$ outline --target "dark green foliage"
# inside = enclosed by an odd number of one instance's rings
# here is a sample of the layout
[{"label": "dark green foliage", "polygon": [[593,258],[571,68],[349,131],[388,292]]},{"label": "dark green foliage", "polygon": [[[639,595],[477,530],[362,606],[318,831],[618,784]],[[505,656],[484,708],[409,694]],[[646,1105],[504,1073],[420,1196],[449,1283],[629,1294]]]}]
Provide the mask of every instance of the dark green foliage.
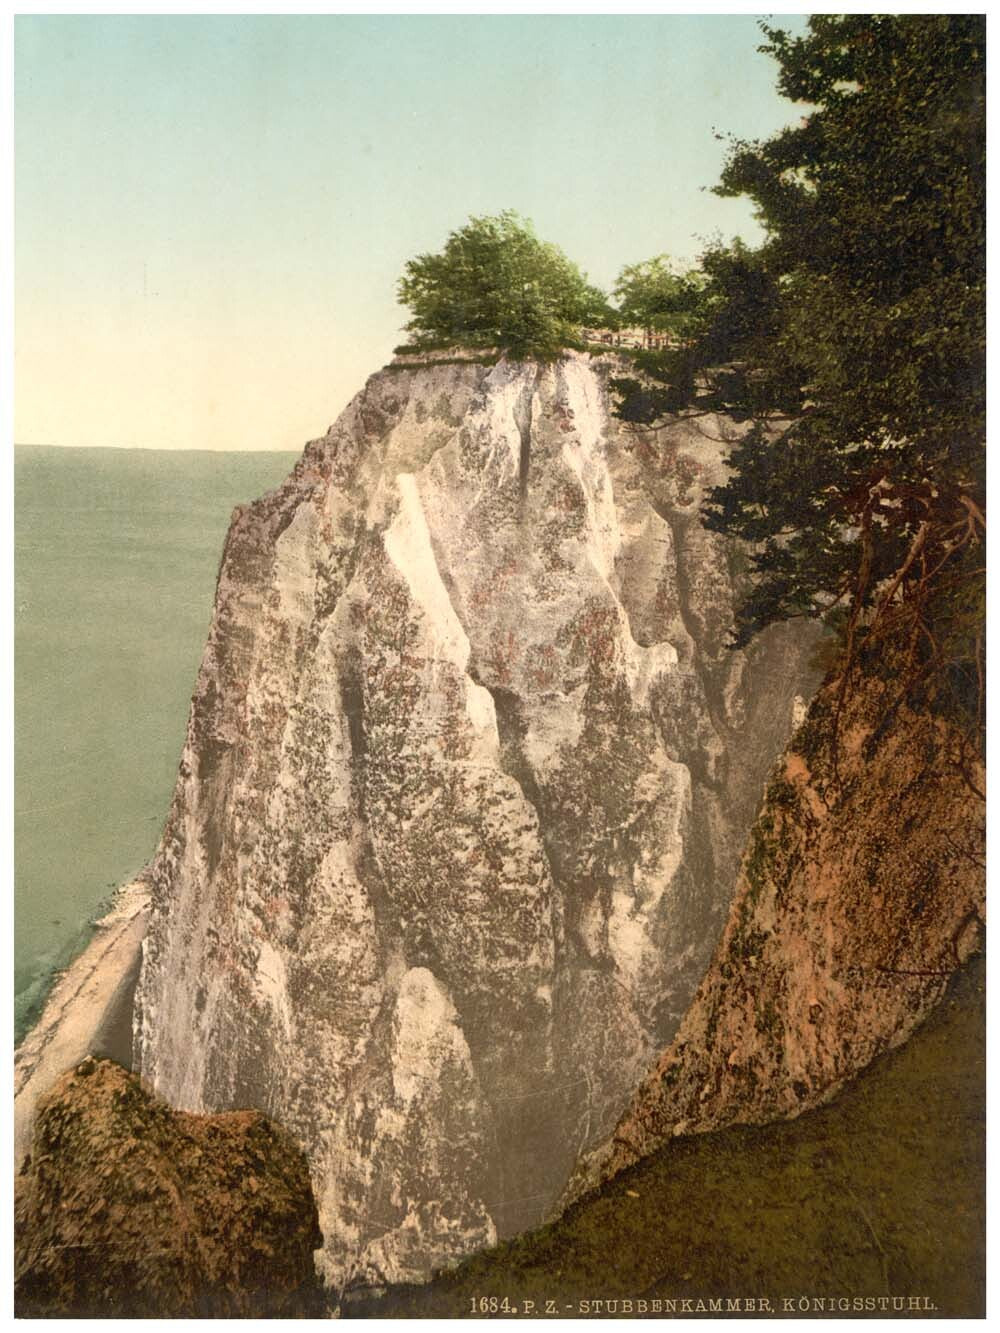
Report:
[{"label": "dark green foliage", "polygon": [[780,410],[794,412],[802,405],[803,368],[790,362],[778,339],[781,329],[781,290],[761,251],[753,251],[738,240],[728,247],[714,245],[702,255],[700,273],[689,273],[676,280],[680,287],[672,303],[665,298],[654,308],[655,293],[650,294],[649,314],[656,319],[651,328],[676,335],[677,343],[664,351],[641,352],[636,362],[642,378],[622,378],[612,382],[621,399],[619,416],[638,423],[651,425],[667,415],[689,409],[724,412],[738,422]]},{"label": "dark green foliage", "polygon": [[553,358],[566,346],[578,345],[583,325],[606,325],[612,316],[605,297],[558,248],[537,238],[531,223],[510,210],[493,217],[472,217],[464,227],[450,235],[441,253],[419,255],[408,263],[398,286],[398,298],[414,315],[404,328],[413,336],[408,349],[418,351],[446,346],[498,347],[516,357]]},{"label": "dark green foliage", "polygon": [[847,606],[846,643],[880,626],[913,634],[912,659],[940,682],[958,675],[968,688],[982,675],[978,640],[983,608],[985,221],[985,23],[978,15],[815,15],[800,39],[765,26],[766,51],[776,58],[783,95],[806,104],[800,123],[761,143],[735,142],[717,193],[750,196],[767,235],[762,248],[716,247],[704,255],[699,318],[684,313],[691,345],[648,368],[655,384],[626,386],[622,415],[655,421],[657,412],[724,410],[754,425],[732,456],[733,478],[709,497],[708,526],[753,541],[757,586],[738,617],[739,644],[773,620]]}]

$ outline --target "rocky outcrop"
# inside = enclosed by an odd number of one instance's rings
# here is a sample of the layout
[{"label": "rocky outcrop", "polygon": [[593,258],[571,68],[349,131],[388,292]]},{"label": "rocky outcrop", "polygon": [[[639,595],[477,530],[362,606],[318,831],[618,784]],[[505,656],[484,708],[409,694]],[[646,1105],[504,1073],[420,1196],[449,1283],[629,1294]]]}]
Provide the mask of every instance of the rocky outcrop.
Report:
[{"label": "rocky outcrop", "polygon": [[606,381],[616,362],[572,353],[552,365],[446,358],[438,365],[403,360],[373,377],[325,437],[310,444],[285,486],[233,515],[169,821],[149,876],[154,898],[137,995],[135,1062],[148,1084],[175,1106],[198,1112],[255,1105],[289,1129],[308,1154],[325,1239],[323,1272],[337,1286],[420,1279],[441,1264],[538,1221],[557,1198],[576,1157],[606,1138],[640,1076],[674,1033],[716,944],[766,773],[790,732],[796,694],[809,687],[803,631],[777,627],[744,653],[726,647],[743,556],[738,545],[705,531],[698,517],[706,486],[722,481],[732,424],[712,416],[642,432],[612,418]]},{"label": "rocky outcrop", "polygon": [[671,1136],[793,1117],[828,1100],[880,1054],[903,1043],[940,1000],[953,974],[981,945],[984,904],[984,772],[958,729],[938,715],[913,711],[902,698],[891,654],[841,696],[839,680],[823,688],[771,777],[762,811],[752,831],[729,920],[711,965],[675,1040],[645,1080],[609,1140],[583,1159],[562,1202],[567,1203],[651,1152]]},{"label": "rocky outcrop", "polygon": [[112,1062],[88,1058],[59,1081],[39,1106],[31,1148],[15,1187],[15,1302],[19,1317],[229,1317],[299,1315],[317,1308],[313,1252],[321,1241],[306,1163],[290,1138],[255,1111],[200,1117],[175,1112],[143,1091],[137,1078]]}]

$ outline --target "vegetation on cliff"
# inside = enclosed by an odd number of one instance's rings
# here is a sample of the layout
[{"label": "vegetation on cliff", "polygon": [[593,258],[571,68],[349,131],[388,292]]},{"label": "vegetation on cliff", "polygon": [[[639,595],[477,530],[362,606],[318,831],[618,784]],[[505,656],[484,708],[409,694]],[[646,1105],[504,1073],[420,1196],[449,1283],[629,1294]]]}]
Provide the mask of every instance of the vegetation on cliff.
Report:
[{"label": "vegetation on cliff", "polygon": [[538,238],[530,222],[509,209],[494,217],[471,217],[466,225],[450,235],[440,254],[421,254],[408,262],[398,285],[399,300],[413,312],[405,328],[413,336],[407,351],[457,344],[474,347],[500,348],[516,357],[553,358],[567,345],[577,345],[583,324],[605,322],[608,316],[607,299],[559,248]]},{"label": "vegetation on cliff", "polygon": [[712,244],[695,271],[681,271],[663,255],[623,269],[614,288],[615,308],[556,247],[542,243],[515,213],[475,219],[450,236],[442,252],[411,260],[399,285],[400,299],[411,307],[415,348],[459,342],[545,359],[578,342],[583,325],[636,325],[676,335],[667,351],[632,353],[641,375],[617,378],[621,416],[642,426],[668,413],[721,411],[751,424],[731,455],[732,477],[709,497],[707,524],[753,543],[754,584],[738,613],[734,640],[741,646],[772,621],[798,616],[821,617],[841,632],[848,676],[863,638],[886,634],[906,641],[906,684],[923,687],[927,701],[966,721],[970,742],[978,740],[983,720],[985,467],[985,24],[982,15],[818,15],[800,38],[762,24],[783,96],[804,106],[800,122],[761,142],[734,141],[716,193],[748,196],[766,233],[762,246]]},{"label": "vegetation on cliff", "polygon": [[933,700],[981,725],[985,437],[985,27],[982,15],[814,15],[799,39],[765,25],[766,50],[778,61],[781,93],[805,107],[800,123],[763,142],[734,141],[717,193],[750,197],[767,236],[761,248],[715,246],[703,256],[701,272],[676,282],[659,320],[687,335],[687,345],[643,363],[655,385],[622,379],[623,415],[647,423],[666,411],[724,409],[753,423],[731,457],[732,478],[710,498],[708,523],[753,542],[756,585],[739,613],[736,641],[743,643],[773,619],[821,615],[843,631],[849,670],[861,638],[885,631],[906,639],[908,680],[926,684]]},{"label": "vegetation on cliff", "polygon": [[680,272],[667,254],[661,254],[640,263],[624,266],[612,291],[617,302],[616,315],[618,322],[652,331],[667,331],[682,336],[699,331],[702,318],[704,275],[698,271]]}]

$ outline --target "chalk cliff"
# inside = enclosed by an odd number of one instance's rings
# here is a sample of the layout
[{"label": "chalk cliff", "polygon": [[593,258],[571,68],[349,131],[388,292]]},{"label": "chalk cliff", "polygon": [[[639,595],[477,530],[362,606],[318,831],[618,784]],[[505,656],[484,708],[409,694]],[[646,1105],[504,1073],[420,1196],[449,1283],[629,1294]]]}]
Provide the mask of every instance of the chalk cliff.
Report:
[{"label": "chalk cliff", "polygon": [[610,415],[607,382],[616,361],[571,353],[550,365],[441,358],[435,365],[401,360],[373,377],[325,437],[310,444],[284,486],[233,515],[169,820],[148,877],[153,899],[136,999],[134,1065],[157,1093],[185,1111],[257,1107],[289,1130],[308,1155],[324,1238],[323,1273],[335,1286],[421,1279],[437,1266],[539,1221],[558,1198],[576,1158],[606,1140],[640,1078],[674,1034],[717,943],[767,771],[790,735],[798,693],[810,691],[809,638],[799,627],[775,627],[742,653],[726,649],[743,556],[737,544],[705,531],[698,517],[705,488],[721,480],[732,424],[714,416],[639,432]]},{"label": "chalk cliff", "polygon": [[639,1087],[613,1134],[579,1163],[562,1206],[651,1152],[672,1136],[789,1118],[829,1100],[879,1055],[902,1044],[939,1003],[954,973],[981,948],[985,905],[984,767],[960,727],[903,699],[890,647],[842,694],[839,676],[827,681],[773,772],[759,818],[751,831],[732,908],[714,958],[675,1039]]}]

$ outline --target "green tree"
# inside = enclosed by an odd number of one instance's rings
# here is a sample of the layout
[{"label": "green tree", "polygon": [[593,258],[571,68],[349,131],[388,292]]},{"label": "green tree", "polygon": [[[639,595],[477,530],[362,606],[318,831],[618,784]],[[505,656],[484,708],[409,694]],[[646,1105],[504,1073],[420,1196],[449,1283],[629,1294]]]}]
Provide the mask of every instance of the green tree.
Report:
[{"label": "green tree", "polygon": [[799,615],[841,615],[849,660],[859,640],[895,625],[911,636],[908,652],[926,680],[949,681],[952,691],[981,696],[985,439],[985,23],[980,15],[814,15],[799,38],[765,25],[766,51],[777,60],[781,93],[804,106],[800,122],[761,142],[734,142],[717,193],[750,197],[766,234],[760,250],[719,246],[702,261],[706,276],[693,365],[683,375],[667,361],[658,372],[676,396],[683,389],[689,405],[742,410],[754,425],[731,456],[732,478],[711,496],[708,523],[754,542],[757,582],[738,620],[740,643],[773,620]]},{"label": "green tree", "polygon": [[463,228],[450,234],[441,253],[420,255],[408,262],[397,288],[399,300],[411,310],[413,318],[405,325],[415,349],[455,344],[476,347],[497,347],[514,356],[548,359],[557,356],[566,345],[578,345],[583,325],[606,322],[609,310],[605,294],[591,284],[559,248],[537,238],[531,222],[508,210],[494,217],[472,217]]},{"label": "green tree", "polygon": [[618,303],[618,318],[622,324],[639,326],[650,331],[672,332],[682,338],[698,321],[704,277],[700,271],[679,272],[667,254],[660,254],[651,259],[623,267],[612,292]]},{"label": "green tree", "polygon": [[[724,412],[738,421],[772,416],[779,407],[790,413],[800,406],[804,369],[790,360],[778,336],[783,324],[780,286],[762,251],[752,250],[737,239],[729,247],[716,243],[702,254],[699,271],[679,276],[658,291],[656,268],[638,264],[623,271],[615,293],[626,290],[625,275],[635,274],[628,287],[628,309],[637,315],[644,305],[658,330],[673,333],[679,341],[669,350],[632,355],[641,377],[620,377],[611,381],[619,396],[618,415],[646,426],[691,407],[695,399],[699,413]],[[647,271],[654,278],[647,287]]]}]

